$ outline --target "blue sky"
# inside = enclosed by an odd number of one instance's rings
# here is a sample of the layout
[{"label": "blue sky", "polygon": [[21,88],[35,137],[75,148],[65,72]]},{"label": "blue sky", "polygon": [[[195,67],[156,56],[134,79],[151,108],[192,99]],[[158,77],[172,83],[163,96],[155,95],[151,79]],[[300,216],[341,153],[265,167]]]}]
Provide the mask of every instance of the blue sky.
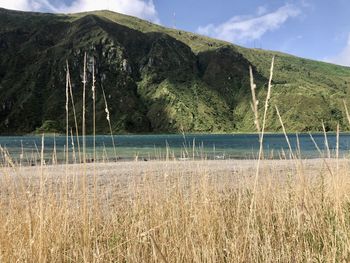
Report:
[{"label": "blue sky", "polygon": [[64,13],[105,9],[136,16],[166,26],[199,33],[224,40],[247,47],[257,47],[265,49],[276,50],[303,57],[350,66],[350,7],[350,0],[296,0],[292,1],[276,0],[265,1],[261,0],[247,0],[243,1],[229,0],[167,0],[43,0],[0,0],[0,7],[20,10]]}]

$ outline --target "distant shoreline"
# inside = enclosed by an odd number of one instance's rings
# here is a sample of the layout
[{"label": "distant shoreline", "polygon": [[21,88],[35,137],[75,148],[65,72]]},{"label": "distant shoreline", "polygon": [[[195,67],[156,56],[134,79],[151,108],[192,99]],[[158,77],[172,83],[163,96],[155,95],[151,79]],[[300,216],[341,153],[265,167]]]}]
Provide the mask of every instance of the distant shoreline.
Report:
[{"label": "distant shoreline", "polygon": [[[185,136],[204,135],[260,135],[256,132],[247,132],[241,131],[243,132],[202,132],[204,133],[198,132],[192,132],[184,133]],[[0,137],[23,137],[28,136],[41,137],[43,134],[48,137],[54,137],[52,136],[62,137],[67,135],[64,133],[42,133],[44,134],[38,133],[20,133],[11,135],[5,134],[0,134]],[[166,135],[182,135],[182,132],[177,133],[167,133],[117,133],[112,136],[147,136]],[[289,131],[286,135],[294,135],[299,134],[297,135],[319,134],[324,134],[324,132],[320,131],[301,132],[297,132]],[[284,132],[264,132],[264,135],[284,135]],[[332,134],[336,135],[338,133],[335,131],[327,131],[326,134]],[[350,131],[342,131],[338,134],[349,134],[350,136]],[[96,136],[111,136],[110,134],[96,134]],[[86,134],[90,137],[94,134]],[[83,137],[80,134],[79,137]]]}]

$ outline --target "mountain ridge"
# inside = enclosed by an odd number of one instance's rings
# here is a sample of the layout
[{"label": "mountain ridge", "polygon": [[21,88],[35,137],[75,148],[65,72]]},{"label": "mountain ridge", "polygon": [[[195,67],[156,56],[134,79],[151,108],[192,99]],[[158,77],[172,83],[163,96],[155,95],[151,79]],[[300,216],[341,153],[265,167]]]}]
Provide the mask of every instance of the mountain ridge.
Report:
[{"label": "mountain ridge", "polygon": [[[335,130],[337,122],[347,128],[346,116],[342,104],[350,90],[350,68],[301,58],[278,52],[245,48],[222,41],[179,30],[166,28],[137,18],[106,11],[101,11],[73,14],[48,14],[13,11],[0,9],[0,134],[23,134],[35,131],[62,132],[65,126],[65,61],[69,60],[78,119],[81,120],[81,81],[83,54],[88,53],[88,76],[91,81],[91,70],[92,58],[96,60],[97,80],[97,133],[108,133],[101,90],[102,85],[106,92],[114,132],[125,133],[166,132],[211,132],[254,131],[253,116],[250,109],[249,65],[253,66],[258,89],[258,97],[261,101],[265,95],[271,57],[276,56],[271,105],[278,105],[288,131],[320,131],[324,122],[327,130]],[[272,106],[268,113],[268,130],[278,132],[281,128]],[[92,107],[89,100],[87,109],[88,127],[92,127],[91,118]]]}]

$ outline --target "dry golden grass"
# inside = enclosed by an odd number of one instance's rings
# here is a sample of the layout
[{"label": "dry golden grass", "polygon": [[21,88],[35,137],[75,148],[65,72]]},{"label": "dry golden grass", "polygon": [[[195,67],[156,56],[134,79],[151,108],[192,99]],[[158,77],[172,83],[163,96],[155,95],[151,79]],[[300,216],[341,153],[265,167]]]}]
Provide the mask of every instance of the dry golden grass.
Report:
[{"label": "dry golden grass", "polygon": [[[14,168],[9,164],[1,169],[0,230],[0,262],[7,262],[348,262],[350,258],[350,202],[348,194],[350,190],[349,160],[319,160],[261,161],[258,185],[255,190],[255,209],[251,212],[250,207],[255,178],[255,161],[141,162],[97,164],[97,176],[93,176],[92,165],[87,164],[87,178],[88,190],[85,190],[81,165],[70,165],[69,173],[65,175],[65,166]],[[248,228],[247,218],[251,217]]]}]

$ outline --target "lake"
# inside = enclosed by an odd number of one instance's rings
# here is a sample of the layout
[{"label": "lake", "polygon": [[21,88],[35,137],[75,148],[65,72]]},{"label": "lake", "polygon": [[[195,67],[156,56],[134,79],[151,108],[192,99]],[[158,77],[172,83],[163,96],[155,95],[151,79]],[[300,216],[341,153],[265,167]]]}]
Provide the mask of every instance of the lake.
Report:
[{"label": "lake", "polygon": [[[145,160],[174,158],[184,160],[193,158],[198,159],[202,158],[211,159],[245,159],[256,158],[259,147],[258,134],[188,134],[184,135],[178,134],[160,134],[158,135],[118,135],[114,136],[115,144],[115,152],[112,141],[111,136],[105,135],[96,136],[96,157],[98,161],[107,160],[125,160],[136,159]],[[40,160],[40,155],[42,140],[41,136],[0,136],[0,145],[8,151],[10,155],[16,162],[23,161],[31,162]],[[301,158],[315,158],[326,154],[324,133],[314,133],[312,136],[322,153],[320,154],[311,138],[310,134],[288,134],[293,151],[297,151],[298,139],[300,144]],[[264,141],[264,155],[268,158],[289,158],[290,154],[286,140],[283,134],[265,134]],[[66,136],[44,136],[44,147],[45,161],[50,162],[54,161],[63,162],[65,155]],[[350,146],[350,133],[340,134],[339,145],[339,152],[341,157],[349,155]],[[69,158],[70,162],[77,161],[79,158],[77,137],[73,139],[69,138]],[[93,136],[86,136],[86,154],[87,158],[93,158]],[[336,143],[336,134],[327,134],[328,143],[331,154],[335,155]],[[79,137],[80,148],[82,148],[82,138]]]}]

